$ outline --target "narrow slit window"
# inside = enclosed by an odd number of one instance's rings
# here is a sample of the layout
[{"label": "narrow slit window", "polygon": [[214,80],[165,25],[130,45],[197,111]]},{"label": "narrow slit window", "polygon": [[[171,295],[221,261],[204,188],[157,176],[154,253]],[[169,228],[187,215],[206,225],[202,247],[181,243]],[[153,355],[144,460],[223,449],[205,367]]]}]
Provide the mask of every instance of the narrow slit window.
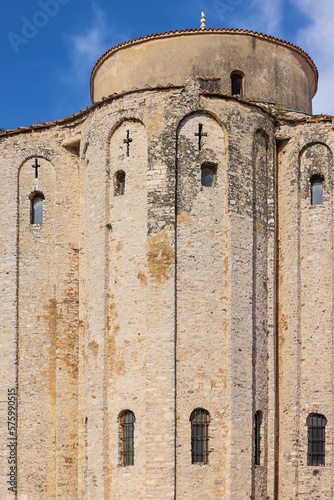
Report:
[{"label": "narrow slit window", "polygon": [[135,416],[132,411],[127,410],[121,414],[120,420],[121,430],[121,461],[123,466],[130,466],[134,465],[134,432]]},{"label": "narrow slit window", "polygon": [[318,205],[322,204],[323,200],[323,179],[321,176],[317,175],[311,178],[311,204],[314,205]]},{"label": "narrow slit window", "polygon": [[118,196],[124,195],[125,191],[125,183],[126,175],[124,171],[122,170],[117,172],[116,171],[115,180],[115,195]]},{"label": "narrow slit window", "polygon": [[261,441],[262,435],[261,437],[262,416],[262,412],[258,410],[255,414],[254,419],[254,461],[255,465],[261,465]]},{"label": "narrow slit window", "polygon": [[327,422],[326,418],[322,415],[318,414],[310,414],[307,420],[308,432],[308,465],[313,466],[325,465],[325,429]]},{"label": "narrow slit window", "polygon": [[233,72],[231,75],[231,94],[234,95],[238,95],[243,98],[243,83],[244,77],[242,73],[237,72]]},{"label": "narrow slit window", "polygon": [[31,224],[43,224],[43,210],[44,196],[41,194],[37,194],[32,198],[31,203]]},{"label": "narrow slit window", "polygon": [[208,452],[209,426],[210,418],[209,414],[206,410],[202,409],[197,409],[192,412],[190,419],[191,423],[191,446],[192,464],[208,464]]},{"label": "narrow slit window", "polygon": [[202,186],[207,187],[214,187],[216,182],[216,166],[210,165],[203,165],[201,168],[201,182]]}]

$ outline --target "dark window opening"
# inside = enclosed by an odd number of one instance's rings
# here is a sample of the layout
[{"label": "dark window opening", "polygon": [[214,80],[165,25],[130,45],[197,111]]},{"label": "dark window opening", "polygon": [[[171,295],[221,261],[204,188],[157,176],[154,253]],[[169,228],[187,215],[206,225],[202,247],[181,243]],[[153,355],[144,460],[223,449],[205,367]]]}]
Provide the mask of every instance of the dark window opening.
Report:
[{"label": "dark window opening", "polygon": [[212,165],[203,165],[201,168],[201,182],[202,186],[209,187],[213,187],[215,186],[216,178],[216,166]]},{"label": "dark window opening", "polygon": [[323,200],[323,179],[320,175],[316,175],[311,177],[311,204],[314,205],[318,205],[322,204]]},{"label": "dark window opening", "polygon": [[121,461],[123,466],[127,466],[134,465],[134,429],[135,417],[133,412],[129,411],[126,411],[121,414],[120,420],[121,428]]},{"label": "dark window opening", "polygon": [[308,465],[313,466],[325,465],[325,427],[327,423],[326,419],[323,415],[317,414],[312,414],[307,418],[308,434]]},{"label": "dark window opening", "polygon": [[125,176],[126,178],[125,172],[121,170],[121,171],[116,172],[115,179],[115,195],[117,196],[124,195],[125,191]]},{"label": "dark window opening", "polygon": [[262,412],[258,410],[255,414],[254,419],[254,461],[255,465],[261,465],[261,434],[262,416]]},{"label": "dark window opening", "polygon": [[44,197],[42,193],[39,193],[34,195],[31,199],[31,224],[43,224],[43,207]]},{"label": "dark window opening", "polygon": [[209,414],[206,410],[201,409],[197,409],[192,412],[190,419],[191,423],[191,444],[192,464],[208,464],[208,438],[209,440],[208,432],[210,419]]},{"label": "dark window opening", "polygon": [[243,97],[243,81],[244,79],[243,74],[239,73],[232,73],[231,76],[231,91],[232,95],[240,95],[240,97]]}]

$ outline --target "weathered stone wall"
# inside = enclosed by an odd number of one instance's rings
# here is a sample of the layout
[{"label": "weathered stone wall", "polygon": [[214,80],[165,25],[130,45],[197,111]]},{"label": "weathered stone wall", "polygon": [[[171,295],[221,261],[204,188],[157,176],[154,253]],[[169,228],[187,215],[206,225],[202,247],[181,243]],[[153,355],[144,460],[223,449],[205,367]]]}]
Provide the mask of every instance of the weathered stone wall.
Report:
[{"label": "weathered stone wall", "polygon": [[[253,422],[254,429],[253,454],[253,461],[257,460],[253,473],[253,496],[258,499],[265,498],[267,493],[268,429],[268,337],[268,245],[268,174],[269,167],[268,162],[268,136],[263,132],[258,131],[254,137],[253,162],[253,284],[253,296],[252,300],[253,312]],[[257,412],[261,412],[256,430],[259,434],[260,449],[259,456],[255,458],[255,421]],[[269,272],[272,276],[272,268]]]},{"label": "weathered stone wall", "polygon": [[[168,165],[160,150],[163,146],[160,137],[166,125],[162,119],[165,110],[161,104],[165,98],[157,92],[153,101],[152,96],[135,95],[123,100],[117,100],[92,115],[85,125],[83,144],[89,143],[86,154],[86,180],[85,206],[86,269],[87,325],[86,404],[88,437],[86,475],[86,494],[91,498],[119,495],[129,499],[135,494],[140,498],[174,498],[174,443],[175,439],[174,388],[174,253],[173,244],[175,188],[170,189],[175,171],[174,164]],[[121,466],[119,416],[121,411],[129,409],[135,413],[135,466]],[[124,195],[115,196],[115,173],[121,170],[126,174]],[[107,276],[108,293],[102,292],[96,297],[96,290],[104,276]],[[129,157],[124,141],[129,129]],[[97,438],[96,428],[104,429]]]},{"label": "weathered stone wall", "polygon": [[[56,127],[52,130],[2,140],[2,171],[11,178],[6,183],[6,194],[11,202],[1,205],[2,214],[0,218],[13,226],[7,231],[3,231],[5,246],[2,260],[6,270],[2,275],[5,284],[12,271],[14,278],[11,290],[5,298],[10,303],[16,318],[7,334],[6,347],[12,349],[11,353],[1,364],[1,393],[2,434],[0,458],[1,477],[0,489],[2,498],[8,493],[7,475],[9,471],[7,444],[8,440],[7,417],[7,390],[13,388],[18,391],[17,454],[17,484],[18,498],[51,498],[77,495],[78,400],[77,381],[78,357],[78,225],[79,221],[77,180],[78,172],[78,157],[61,146],[63,142],[76,134],[74,125],[70,131],[67,127]],[[44,194],[44,224],[31,225],[31,198],[36,191]],[[37,179],[33,166],[37,157],[39,166]],[[2,326],[11,324],[2,318]],[[7,308],[4,303],[3,314]]]},{"label": "weathered stone wall", "polygon": [[[115,490],[121,498],[130,498],[129,491],[135,491],[138,499],[147,497],[142,479],[148,467],[147,454],[151,444],[145,430],[149,425],[147,413],[151,415],[152,421],[160,420],[153,390],[148,387],[146,374],[151,355],[147,351],[147,344],[157,339],[148,339],[146,306],[147,302],[147,143],[145,127],[139,122],[129,120],[122,122],[113,133],[110,140],[109,177],[109,221],[110,225],[109,262],[108,357],[108,408],[109,498]],[[135,467],[123,467],[121,451],[122,451],[120,418],[122,411],[131,410],[135,416],[135,448],[134,453]],[[124,194],[118,193],[117,174],[120,170],[125,173],[125,185]],[[127,137],[127,131],[132,142],[127,145],[124,141]],[[149,395],[144,405],[142,399],[145,394]],[[157,380],[163,381],[163,374],[158,374]],[[152,412],[147,410],[152,405]]]},{"label": "weathered stone wall", "polygon": [[[285,139],[280,148],[278,157],[279,261],[278,301],[279,305],[278,329],[279,349],[279,467],[278,499],[331,499],[333,489],[333,449],[332,445],[333,413],[333,325],[332,307],[333,281],[332,277],[333,257],[333,215],[332,170],[333,133],[325,123],[294,128],[286,126],[278,129],[277,136]],[[308,442],[306,420],[310,413],[321,413],[327,418],[325,452],[325,466],[309,466],[307,461],[308,451]],[[311,205],[311,177],[320,173],[323,177],[323,204]]]},{"label": "weathered stone wall", "polygon": [[[227,249],[228,199],[227,137],[225,128],[212,115],[201,112],[191,114],[183,119],[178,129],[177,186],[177,249],[176,260],[177,274],[176,305],[177,309],[176,358],[178,432],[177,455],[178,499],[196,498],[200,489],[202,495],[208,498],[220,498],[225,496],[226,480],[226,449],[228,429],[226,383],[228,359],[227,347],[227,312],[224,304],[228,287],[227,278]],[[210,416],[207,465],[191,464],[191,413],[197,408],[207,410]],[[214,174],[214,183],[212,187],[201,185],[201,168],[211,167]],[[204,135],[202,139],[197,135],[201,126]]]},{"label": "weathered stone wall", "polygon": [[[57,287],[56,271],[55,212],[56,205],[55,194],[56,174],[52,163],[43,159],[39,159],[38,178],[35,177],[35,171],[31,157],[21,167],[19,175],[19,226],[18,307],[19,311],[18,350],[18,382],[19,404],[18,439],[18,491],[27,494],[42,494],[53,495],[56,490],[56,427],[57,423],[56,398],[57,375],[56,368],[57,309],[56,305]],[[43,202],[43,224],[31,224],[31,207],[35,193],[42,193],[45,198]]]},{"label": "weathered stone wall", "polygon": [[[254,153],[254,139],[257,129],[272,137],[272,124],[264,113],[241,105],[236,111],[234,103],[200,95],[196,81],[190,81],[185,90],[153,91],[125,96],[103,106],[89,117],[84,127],[82,145],[89,144],[85,154],[86,172],[85,259],[88,333],[86,380],[87,441],[86,490],[88,496],[112,494],[132,498],[134,490],[139,498],[174,498],[199,498],[203,493],[213,498],[237,498],[239,494],[250,497],[252,489],[253,419],[254,408],[260,404],[266,416],[268,402],[267,363],[274,364],[267,354],[268,322],[256,318],[252,304],[253,288],[258,286],[258,317],[265,311],[273,315],[273,306],[267,294],[273,282],[273,265],[267,270],[268,251],[273,255],[273,183],[266,180],[272,178],[273,148],[263,143],[263,135],[258,135],[259,153]],[[208,465],[191,464],[191,435],[190,414],[196,408],[205,408],[211,413]],[[135,466],[122,467],[120,460],[119,414],[124,408],[135,412]],[[212,188],[201,187],[201,166],[208,162],[217,168],[216,185]],[[268,426],[265,416],[263,461],[258,499],[266,488]],[[115,197],[115,173],[120,170],[126,173],[125,194]],[[258,381],[257,404],[252,393],[254,355],[258,360],[258,372],[265,381]],[[253,264],[254,243],[253,224],[258,224],[261,241]],[[202,151],[198,152],[198,126],[201,122],[204,134]],[[102,288],[97,292],[106,272],[108,276],[108,300]],[[131,140],[128,157],[126,141],[128,129]],[[176,436],[176,480],[174,471],[175,432]],[[96,437],[97,426],[106,430]],[[254,272],[258,277],[258,285],[254,283]],[[272,224],[267,223],[269,210]],[[108,483],[104,478],[108,468]],[[257,356],[255,341],[259,344]],[[269,339],[273,342],[272,329]]]},{"label": "weathered stone wall", "polygon": [[[1,215],[1,344],[2,350],[0,404],[0,496],[7,497],[8,451],[8,388],[18,390],[18,498],[213,499],[330,499],[333,482],[332,411],[333,404],[332,283],[332,167],[333,133],[327,124],[281,123],[260,108],[218,95],[202,93],[197,78],[189,80],[184,88],[132,92],[103,103],[73,122],[2,139],[0,165],[3,177]],[[307,467],[306,417],[314,411],[326,415],[326,467]],[[192,464],[190,414],[199,407],[209,411],[208,464]],[[135,465],[122,466],[120,413],[130,409],[135,415]],[[311,207],[309,176],[316,173],[324,176],[324,204]],[[31,195],[38,190],[45,196],[43,225],[30,224]],[[254,465],[254,415],[259,409],[262,413],[260,465]],[[201,184],[201,167],[208,165],[216,171],[213,187]],[[121,171],[125,173],[125,194],[117,192],[117,175]],[[40,165],[38,179],[32,167],[37,157]],[[275,386],[277,360],[279,386]],[[76,154],[81,132],[80,157]],[[278,146],[276,163],[275,134]]]}]

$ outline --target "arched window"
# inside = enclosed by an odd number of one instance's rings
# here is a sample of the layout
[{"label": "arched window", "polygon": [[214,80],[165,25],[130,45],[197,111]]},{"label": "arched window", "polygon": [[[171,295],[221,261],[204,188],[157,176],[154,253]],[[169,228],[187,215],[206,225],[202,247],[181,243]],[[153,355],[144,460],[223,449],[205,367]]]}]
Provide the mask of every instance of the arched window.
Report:
[{"label": "arched window", "polygon": [[208,434],[210,418],[209,414],[206,410],[202,409],[195,409],[192,413],[190,417],[191,427],[191,444],[192,464],[208,464],[208,442],[209,436]]},{"label": "arched window", "polygon": [[308,432],[308,465],[313,466],[325,465],[325,427],[327,423],[326,419],[323,415],[317,414],[310,414],[307,420]]},{"label": "arched window", "polygon": [[134,430],[135,416],[132,411],[127,410],[122,412],[120,416],[121,436],[121,462],[123,466],[127,466],[134,465]]},{"label": "arched window", "polygon": [[201,166],[201,182],[202,186],[209,187],[214,187],[216,182],[216,171],[217,169],[215,165],[211,165],[205,164]]},{"label": "arched window", "polygon": [[315,175],[313,176],[312,176],[310,181],[311,185],[311,204],[314,205],[318,205],[322,204],[323,200],[323,177],[319,175]]},{"label": "arched window", "polygon": [[43,222],[43,209],[44,195],[41,193],[35,193],[31,198],[31,224],[42,224]]},{"label": "arched window", "polygon": [[244,81],[244,77],[243,73],[235,71],[236,72],[232,72],[231,77],[231,94],[234,95],[240,95],[240,97],[243,97],[244,90],[243,87]]},{"label": "arched window", "polygon": [[126,176],[124,171],[122,170],[118,171],[117,171],[115,175],[115,196],[117,196],[124,195],[125,191],[125,178]]},{"label": "arched window", "polygon": [[261,465],[261,435],[262,417],[262,413],[261,411],[257,411],[254,416],[254,461],[255,465]]}]

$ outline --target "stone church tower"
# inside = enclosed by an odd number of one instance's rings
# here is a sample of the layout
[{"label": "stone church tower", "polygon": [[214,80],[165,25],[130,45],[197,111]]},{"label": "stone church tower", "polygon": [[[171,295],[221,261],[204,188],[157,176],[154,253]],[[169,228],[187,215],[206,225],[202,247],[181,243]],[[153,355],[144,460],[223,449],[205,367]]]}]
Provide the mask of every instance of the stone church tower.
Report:
[{"label": "stone church tower", "polygon": [[91,76],[92,107],[62,120],[5,132],[0,136],[1,202],[1,271],[0,498],[30,499],[281,500],[333,499],[333,365],[333,161],[334,135],[331,118],[312,116],[312,98],[317,90],[318,72],[313,62],[301,49],[281,40],[251,31],[204,29],[148,36],[109,49],[97,62]]}]

